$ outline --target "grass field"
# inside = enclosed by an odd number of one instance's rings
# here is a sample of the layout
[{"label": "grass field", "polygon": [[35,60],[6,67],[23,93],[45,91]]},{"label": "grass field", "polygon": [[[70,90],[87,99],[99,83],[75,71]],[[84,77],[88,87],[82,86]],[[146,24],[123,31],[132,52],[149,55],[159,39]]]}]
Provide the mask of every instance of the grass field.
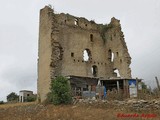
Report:
[{"label": "grass field", "polygon": [[8,104],[0,105],[0,120],[160,120],[160,116],[158,112],[156,111],[146,111],[148,112],[138,111],[140,112],[131,111],[128,109],[122,109],[118,107],[111,105],[86,105],[82,104],[72,105],[64,105],[56,106],[49,104],[51,105],[46,105],[35,103],[18,103],[14,104]]}]

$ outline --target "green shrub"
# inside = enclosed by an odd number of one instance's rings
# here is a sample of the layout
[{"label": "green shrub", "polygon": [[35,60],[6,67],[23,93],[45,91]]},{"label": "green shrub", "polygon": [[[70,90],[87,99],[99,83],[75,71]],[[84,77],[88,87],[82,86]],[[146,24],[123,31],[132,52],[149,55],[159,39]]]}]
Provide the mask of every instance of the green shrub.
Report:
[{"label": "green shrub", "polygon": [[42,103],[47,104],[53,103],[53,93],[49,92],[47,95],[47,99]]},{"label": "green shrub", "polygon": [[31,102],[36,101],[36,97],[34,96],[28,96],[26,101],[29,102]]},{"label": "green shrub", "polygon": [[66,78],[62,76],[58,76],[58,77],[52,80],[51,82],[50,93],[48,93],[47,99],[49,100],[46,100],[56,105],[63,104],[68,104],[72,102],[71,91],[69,83],[67,78]]},{"label": "green shrub", "polygon": [[4,101],[0,101],[0,104],[4,104]]}]

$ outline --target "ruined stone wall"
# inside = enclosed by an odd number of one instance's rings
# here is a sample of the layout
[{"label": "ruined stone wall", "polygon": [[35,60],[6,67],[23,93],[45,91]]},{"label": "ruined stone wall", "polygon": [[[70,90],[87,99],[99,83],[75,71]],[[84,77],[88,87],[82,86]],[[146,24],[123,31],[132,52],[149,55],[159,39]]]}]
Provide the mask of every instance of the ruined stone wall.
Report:
[{"label": "ruined stone wall", "polygon": [[[131,76],[131,71],[129,67],[131,60],[126,44],[124,40],[124,36],[118,19],[112,18],[110,23],[107,25],[97,24],[93,21],[89,21],[84,18],[80,18],[67,14],[62,13],[60,14],[55,14],[53,10],[47,6],[40,11],[40,18],[39,41],[39,45],[38,76],[38,94],[39,98],[43,101],[46,97],[46,95],[49,91],[49,85],[52,78],[59,75],[67,76],[69,75],[89,77],[101,77],[106,78],[115,77],[116,75],[113,71],[118,69],[121,77],[130,78]],[[84,51],[89,54],[89,58],[87,61],[83,56]]]},{"label": "ruined stone wall", "polygon": [[38,91],[37,89],[38,100],[42,100],[42,101],[46,98],[46,94],[48,93],[50,85],[50,75],[51,67],[50,69],[51,57],[52,52],[51,47],[51,40],[52,24],[52,15],[49,14],[54,12],[52,10],[47,7],[46,8],[41,10],[40,13],[40,19],[39,36],[39,42],[38,57],[38,80],[37,85]]}]

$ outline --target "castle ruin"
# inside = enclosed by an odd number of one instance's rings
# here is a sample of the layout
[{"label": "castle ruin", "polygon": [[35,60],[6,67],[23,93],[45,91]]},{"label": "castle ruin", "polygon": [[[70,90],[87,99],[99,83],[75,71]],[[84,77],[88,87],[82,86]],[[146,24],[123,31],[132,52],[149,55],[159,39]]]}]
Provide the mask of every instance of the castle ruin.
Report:
[{"label": "castle ruin", "polygon": [[60,75],[65,76],[78,76],[82,78],[85,77],[98,79],[99,78],[107,79],[116,77],[123,78],[131,78],[131,68],[130,70],[131,59],[125,42],[123,33],[121,29],[120,21],[114,18],[112,18],[110,23],[105,25],[101,24],[96,24],[93,20],[90,21],[85,18],[72,16],[72,15],[62,13],[57,15],[51,7],[46,6],[40,10],[39,38],[38,61],[38,96],[41,101],[45,100],[46,96],[49,91],[51,79],[55,78],[55,77]]}]

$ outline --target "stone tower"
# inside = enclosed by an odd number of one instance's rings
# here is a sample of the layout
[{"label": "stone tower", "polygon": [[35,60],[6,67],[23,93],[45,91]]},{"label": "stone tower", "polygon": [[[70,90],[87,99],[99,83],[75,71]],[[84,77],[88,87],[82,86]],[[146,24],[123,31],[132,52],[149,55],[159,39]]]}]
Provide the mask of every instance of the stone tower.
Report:
[{"label": "stone tower", "polygon": [[39,34],[38,67],[38,96],[41,101],[45,100],[46,96],[49,91],[51,79],[58,75],[67,76],[71,75],[88,77],[107,78],[116,77],[127,78],[131,78],[131,71],[130,67],[131,59],[125,42],[123,33],[121,29],[120,21],[114,18],[112,18],[110,23],[105,25],[101,24],[97,24],[93,21],[89,21],[86,19],[81,17],[77,17],[67,14],[62,13],[60,14],[55,14],[53,9],[47,6],[40,10],[40,17]]}]

